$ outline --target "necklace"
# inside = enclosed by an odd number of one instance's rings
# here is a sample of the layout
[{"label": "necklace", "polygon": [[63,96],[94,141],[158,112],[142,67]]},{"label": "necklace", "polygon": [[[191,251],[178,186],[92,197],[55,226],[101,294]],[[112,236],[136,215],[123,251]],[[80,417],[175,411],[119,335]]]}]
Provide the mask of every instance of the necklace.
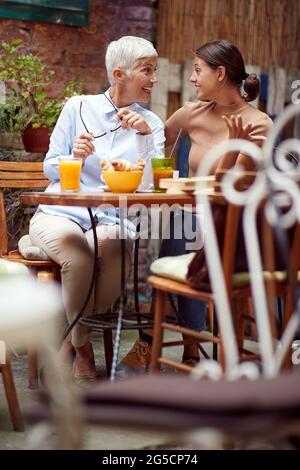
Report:
[{"label": "necklace", "polygon": [[244,108],[245,103],[244,99],[241,99],[240,101],[227,105],[223,105],[216,103],[214,103],[214,110],[217,114],[228,115],[232,114],[234,108],[236,108],[235,112],[236,111],[239,111],[243,106]]}]

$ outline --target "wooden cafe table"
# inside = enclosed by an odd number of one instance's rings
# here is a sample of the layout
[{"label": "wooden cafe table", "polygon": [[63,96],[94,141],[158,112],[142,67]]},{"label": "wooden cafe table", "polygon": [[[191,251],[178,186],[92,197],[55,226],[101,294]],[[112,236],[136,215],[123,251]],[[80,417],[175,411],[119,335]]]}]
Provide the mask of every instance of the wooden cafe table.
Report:
[{"label": "wooden cafe table", "polygon": [[[69,333],[74,325],[81,317],[92,291],[96,272],[98,256],[98,247],[96,233],[96,224],[93,217],[92,208],[108,205],[119,208],[120,212],[121,250],[121,287],[120,304],[113,356],[111,372],[111,381],[114,381],[116,367],[117,363],[122,323],[123,310],[125,299],[125,238],[121,236],[124,231],[124,209],[131,207],[132,205],[150,208],[152,206],[156,208],[162,205],[166,205],[170,207],[175,204],[182,206],[188,205],[190,207],[195,205],[195,196],[191,193],[178,192],[174,193],[147,192],[127,193],[115,193],[100,191],[98,192],[25,192],[20,195],[20,200],[22,204],[36,206],[40,204],[51,205],[74,206],[86,207],[89,213],[94,237],[94,273],[92,282],[89,291],[81,309],[76,319],[66,332],[65,336]],[[137,296],[137,289],[135,289],[135,300],[136,310],[138,305]]]},{"label": "wooden cafe table", "polygon": [[141,204],[147,207],[150,207],[155,204],[166,204],[170,206],[176,203],[180,205],[190,204],[194,204],[194,196],[190,193],[164,193],[154,192],[120,193],[102,192],[56,192],[25,192],[21,194],[20,199],[23,205],[36,205],[40,204],[53,205],[78,206],[90,208],[99,206],[101,204],[109,204],[115,207],[120,207],[120,202],[126,200],[128,208],[129,207],[134,204]]}]

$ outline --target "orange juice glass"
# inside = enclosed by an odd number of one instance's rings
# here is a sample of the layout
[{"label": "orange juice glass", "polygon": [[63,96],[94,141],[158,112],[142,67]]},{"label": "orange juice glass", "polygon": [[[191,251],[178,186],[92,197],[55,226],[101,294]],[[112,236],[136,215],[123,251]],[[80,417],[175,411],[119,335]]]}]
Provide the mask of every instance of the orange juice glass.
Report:
[{"label": "orange juice glass", "polygon": [[165,192],[166,190],[160,188],[160,180],[164,178],[171,178],[173,177],[174,167],[174,159],[172,158],[153,158],[151,161],[153,174],[154,186],[155,191]]},{"label": "orange juice glass", "polygon": [[69,157],[60,157],[59,162],[60,179],[61,191],[80,191],[80,180],[82,164],[82,159],[74,157],[75,158]]}]

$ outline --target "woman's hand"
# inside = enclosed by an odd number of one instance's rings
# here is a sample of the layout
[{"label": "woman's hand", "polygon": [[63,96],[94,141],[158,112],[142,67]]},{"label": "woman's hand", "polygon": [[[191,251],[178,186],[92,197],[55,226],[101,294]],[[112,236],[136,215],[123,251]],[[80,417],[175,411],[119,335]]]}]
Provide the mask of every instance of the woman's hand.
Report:
[{"label": "woman's hand", "polygon": [[239,115],[235,116],[233,114],[230,118],[226,116],[222,116],[227,126],[229,133],[229,139],[241,139],[250,140],[250,135],[252,128],[252,124],[250,123],[243,125],[242,117]]},{"label": "woman's hand", "polygon": [[151,134],[151,129],[145,120],[141,115],[134,111],[129,110],[125,108],[121,108],[117,114],[118,119],[121,121],[122,128],[127,130],[134,129],[138,131],[139,133],[144,134]]},{"label": "woman's hand", "polygon": [[[247,156],[242,154],[238,152],[227,152],[220,160],[216,166],[214,172],[216,176],[216,180],[219,181],[222,179],[224,172],[228,170],[238,163],[244,166],[244,168],[251,171],[255,169],[255,165],[253,165],[253,161]],[[250,123],[243,125],[242,117],[239,115],[235,116],[231,115],[230,118],[226,116],[222,116],[227,126],[229,133],[228,139],[238,139],[251,140],[250,134],[252,129],[252,124]]]},{"label": "woman's hand", "polygon": [[72,151],[74,156],[75,157],[79,157],[85,160],[85,159],[95,151],[95,148],[92,142],[94,139],[93,135],[92,135],[88,133],[82,133],[74,142]]}]

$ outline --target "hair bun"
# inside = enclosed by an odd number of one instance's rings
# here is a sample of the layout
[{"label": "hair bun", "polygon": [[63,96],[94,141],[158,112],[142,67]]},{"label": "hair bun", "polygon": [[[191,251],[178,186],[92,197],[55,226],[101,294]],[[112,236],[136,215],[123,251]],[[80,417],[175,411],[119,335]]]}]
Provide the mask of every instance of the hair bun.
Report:
[{"label": "hair bun", "polygon": [[260,88],[260,82],[259,78],[256,73],[251,73],[249,74],[245,73],[244,86],[245,94],[244,96],[247,102],[254,101],[259,94]]}]

